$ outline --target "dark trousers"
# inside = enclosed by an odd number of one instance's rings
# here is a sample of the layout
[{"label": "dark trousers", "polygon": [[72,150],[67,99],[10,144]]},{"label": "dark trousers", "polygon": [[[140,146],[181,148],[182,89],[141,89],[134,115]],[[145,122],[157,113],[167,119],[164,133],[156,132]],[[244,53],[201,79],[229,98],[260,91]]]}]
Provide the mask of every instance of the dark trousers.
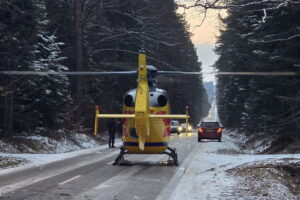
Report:
[{"label": "dark trousers", "polygon": [[109,147],[113,147],[114,146],[115,134],[114,132],[109,132]]}]

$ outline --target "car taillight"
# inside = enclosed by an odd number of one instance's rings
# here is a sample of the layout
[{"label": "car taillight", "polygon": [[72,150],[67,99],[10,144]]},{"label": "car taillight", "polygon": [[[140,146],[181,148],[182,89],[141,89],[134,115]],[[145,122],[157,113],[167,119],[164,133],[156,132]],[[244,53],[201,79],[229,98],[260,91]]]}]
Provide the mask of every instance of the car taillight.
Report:
[{"label": "car taillight", "polygon": [[222,129],[223,128],[218,128],[217,131],[217,133],[221,133]]},{"label": "car taillight", "polygon": [[203,129],[202,128],[198,128],[198,132],[203,133]]}]

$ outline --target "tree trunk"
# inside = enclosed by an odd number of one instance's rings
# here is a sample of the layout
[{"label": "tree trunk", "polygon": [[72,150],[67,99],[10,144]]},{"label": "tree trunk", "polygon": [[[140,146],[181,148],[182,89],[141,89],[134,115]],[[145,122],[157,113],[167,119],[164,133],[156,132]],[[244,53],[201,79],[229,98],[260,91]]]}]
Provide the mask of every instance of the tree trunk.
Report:
[{"label": "tree trunk", "polygon": [[[81,0],[74,0],[75,16],[75,71],[82,71],[83,65],[83,42],[82,23],[82,15]],[[75,99],[77,103],[79,103],[82,96],[82,82],[80,78],[78,77],[75,82]]]}]

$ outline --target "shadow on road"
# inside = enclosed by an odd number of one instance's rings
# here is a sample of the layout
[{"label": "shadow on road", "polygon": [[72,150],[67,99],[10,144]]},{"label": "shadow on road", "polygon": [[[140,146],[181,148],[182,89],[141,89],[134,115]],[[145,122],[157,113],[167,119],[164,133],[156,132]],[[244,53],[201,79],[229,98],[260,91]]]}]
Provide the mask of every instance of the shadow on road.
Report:
[{"label": "shadow on road", "polygon": [[166,160],[157,162],[149,161],[133,161],[125,160],[125,161],[121,163],[118,165],[116,166],[175,166],[172,160]]}]

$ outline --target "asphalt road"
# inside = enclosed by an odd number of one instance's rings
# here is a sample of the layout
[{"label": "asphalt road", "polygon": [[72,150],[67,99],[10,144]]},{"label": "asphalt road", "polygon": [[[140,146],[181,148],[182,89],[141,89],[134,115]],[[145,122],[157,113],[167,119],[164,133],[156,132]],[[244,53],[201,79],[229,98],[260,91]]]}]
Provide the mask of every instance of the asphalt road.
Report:
[{"label": "asphalt road", "polygon": [[177,149],[179,161],[179,166],[164,166],[163,162],[168,159],[168,155],[125,155],[126,160],[134,161],[132,166],[112,166],[112,162],[119,152],[119,149],[113,149],[105,148],[86,155],[83,155],[24,170],[11,173],[10,174],[0,175],[0,199],[12,199],[16,200],[20,199],[33,200],[71,199],[90,200],[94,199],[109,200],[139,200],[168,199],[181,178],[186,167],[189,164],[193,150],[199,147],[196,139],[196,135],[182,136],[172,135],[169,146]]}]

